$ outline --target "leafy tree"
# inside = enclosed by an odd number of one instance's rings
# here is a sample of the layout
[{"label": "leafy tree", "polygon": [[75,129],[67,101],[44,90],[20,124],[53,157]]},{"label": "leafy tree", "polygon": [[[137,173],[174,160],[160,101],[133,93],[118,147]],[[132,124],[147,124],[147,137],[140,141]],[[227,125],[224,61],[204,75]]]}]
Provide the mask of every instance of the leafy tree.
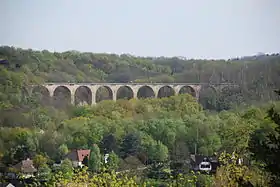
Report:
[{"label": "leafy tree", "polygon": [[153,149],[152,159],[158,162],[162,162],[167,160],[168,158],[168,148],[163,144],[159,141],[157,141],[155,145],[153,145],[152,151]]},{"label": "leafy tree", "polygon": [[48,159],[44,156],[40,154],[38,154],[32,159],[33,161],[34,166],[38,169],[38,168],[42,167],[42,166],[47,164]]},{"label": "leafy tree", "polygon": [[51,172],[52,172],[48,165],[46,164],[42,164],[44,165],[40,165],[38,169],[38,178],[42,180],[49,180],[51,177]]},{"label": "leafy tree", "polygon": [[240,165],[237,163],[239,157],[238,154],[234,153],[230,154],[223,152],[220,157],[219,160],[221,162],[222,166],[218,168],[215,179],[215,186],[223,186],[234,187],[238,186],[245,187],[253,186],[250,181],[251,175],[252,174],[248,172],[249,170],[248,166]]},{"label": "leafy tree", "polygon": [[72,178],[72,177],[74,173],[72,163],[69,159],[64,159],[66,160],[63,160],[59,170],[63,175],[63,176],[65,179],[69,179]]},{"label": "leafy tree", "polygon": [[58,151],[58,158],[61,160],[66,156],[69,151],[67,145],[63,144],[59,146]]},{"label": "leafy tree", "polygon": [[137,154],[140,148],[140,139],[138,135],[134,133],[130,133],[126,135],[123,140],[121,146],[121,153],[123,158],[127,157],[128,156],[133,156]]},{"label": "leafy tree", "polygon": [[[168,159],[168,152],[173,162],[181,158],[188,159],[188,155],[196,149],[198,153],[208,155],[225,150],[229,152],[237,151],[243,157],[248,156],[248,147],[257,161],[247,168],[254,173],[256,167],[262,166],[274,176],[273,180],[278,181],[279,177],[277,164],[278,152],[278,125],[276,112],[280,102],[275,102],[275,108],[269,112],[270,118],[264,119],[264,114],[268,107],[265,103],[271,100],[276,100],[280,98],[274,95],[271,90],[280,85],[279,77],[280,63],[279,54],[265,55],[259,55],[226,60],[202,60],[161,57],[157,58],[145,57],[137,57],[126,54],[121,55],[84,53],[75,51],[69,51],[61,53],[42,51],[26,50],[12,47],[2,46],[0,52],[0,151],[1,160],[7,168],[29,157],[33,158],[43,153],[49,160],[50,165],[54,160],[64,159],[69,148],[87,148],[94,143],[99,144],[102,154],[114,152],[120,157],[132,158],[137,161],[137,165],[147,164],[147,157],[155,162],[160,162]],[[213,90],[203,85],[200,91],[200,102],[207,111],[202,109],[198,102],[190,95],[184,94],[161,99],[125,100],[101,102],[93,106],[80,107],[67,105],[63,108],[58,106],[62,104],[59,100],[52,100],[39,89],[37,94],[30,93],[29,85],[40,84],[44,82],[140,82],[185,82],[201,83],[212,82],[235,83],[240,86],[223,88]],[[121,176],[100,173],[101,177],[97,175],[94,184],[102,186],[111,180],[119,184],[118,180]],[[108,91],[104,90],[96,95],[97,100],[108,99],[110,95]],[[36,167],[45,168],[45,163],[39,156],[35,160]],[[81,101],[89,97],[88,93],[76,94]],[[76,177],[62,180],[56,177],[58,182],[66,181],[75,183]],[[89,166],[96,161],[101,162],[101,155],[99,159],[88,158]],[[124,90],[120,95],[129,97],[129,89]],[[191,177],[181,176],[182,180],[188,184],[187,180],[192,180]],[[148,96],[149,92],[143,88],[140,94]],[[192,93],[190,89],[183,89],[183,93]],[[134,184],[135,180],[120,179]],[[170,95],[171,91],[166,89],[166,95]],[[255,175],[255,181],[262,177]],[[257,106],[247,109],[252,104]],[[56,175],[63,175],[62,171]],[[141,159],[141,164],[137,157]]]},{"label": "leafy tree", "polygon": [[[126,174],[118,174],[115,172],[107,173],[109,172],[102,172],[93,176],[90,176],[86,169],[83,169],[83,170],[76,173],[74,175],[71,179],[64,179],[61,173],[59,174],[61,175],[56,175],[49,181],[47,183],[48,186],[67,186],[72,185],[77,186],[82,185],[86,185],[94,187],[105,186],[110,186],[114,187],[123,186],[129,186],[134,187],[139,186],[135,178],[130,176]],[[145,183],[142,184],[145,185]]]},{"label": "leafy tree", "polygon": [[144,145],[146,153],[147,151],[148,159],[152,162],[163,162],[167,160],[168,156],[168,149],[162,142],[151,139],[150,141],[145,144]]},{"label": "leafy tree", "polygon": [[116,151],[117,149],[116,140],[113,134],[109,134],[109,135],[103,137],[101,144],[101,148],[102,148],[104,153],[109,153],[113,151]]},{"label": "leafy tree", "polygon": [[280,177],[280,138],[279,140],[280,132],[280,114],[276,111],[274,107],[273,107],[269,109],[268,113],[268,117],[271,121],[274,124],[268,123],[270,124],[266,124],[259,129],[256,130],[251,136],[249,149],[252,153],[254,158],[264,164],[264,168],[268,171],[272,173],[273,177],[274,177],[272,181],[275,185],[280,185],[279,181]]},{"label": "leafy tree", "polygon": [[99,147],[95,144],[94,144],[91,149],[90,157],[89,162],[89,168],[91,171],[98,172],[101,168],[101,156]]},{"label": "leafy tree", "polygon": [[117,170],[119,166],[120,162],[120,160],[117,154],[116,155],[113,151],[109,154],[107,166],[109,170]]}]

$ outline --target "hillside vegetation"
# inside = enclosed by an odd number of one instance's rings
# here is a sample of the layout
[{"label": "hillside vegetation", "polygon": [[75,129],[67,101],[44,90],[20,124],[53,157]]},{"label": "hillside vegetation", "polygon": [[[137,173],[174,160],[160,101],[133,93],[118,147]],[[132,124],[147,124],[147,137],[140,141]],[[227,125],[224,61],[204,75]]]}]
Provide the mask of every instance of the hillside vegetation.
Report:
[{"label": "hillside vegetation", "polygon": [[52,53],[46,50],[40,51],[26,50],[3,46],[0,49],[0,59],[7,60],[11,69],[18,71],[25,77],[25,83],[36,82],[117,82],[163,82],[206,83],[234,83],[240,85],[239,89],[225,88],[218,98],[210,88],[204,88],[201,93],[200,102],[206,109],[219,110],[228,109],[244,103],[259,103],[260,99],[261,101],[275,100],[275,95],[272,90],[280,87],[279,79],[280,69],[280,58],[279,54],[267,55],[262,55],[237,59],[223,60],[196,60],[192,59],[186,60],[177,57],[171,58],[157,57],[159,58],[145,57],[136,57],[124,54],[123,55],[105,54],[83,53],[75,51],[69,51],[62,53]]},{"label": "hillside vegetation", "polygon": [[[278,95],[273,91],[280,86],[280,54],[258,56],[227,60],[186,60],[178,58],[151,58],[135,57],[128,55],[118,55],[83,53],[72,51],[61,53],[53,53],[46,51],[37,51],[17,49],[10,47],[0,47],[0,64],[0,167],[10,171],[14,165],[26,158],[31,158],[36,161],[36,168],[46,174],[45,179],[55,179],[59,182],[63,178],[75,183],[75,174],[66,160],[64,165],[57,169],[52,168],[53,163],[63,159],[68,150],[90,148],[92,152],[88,162],[90,172],[100,172],[103,166],[110,170],[115,170],[119,171],[137,167],[149,166],[158,163],[176,162],[189,159],[190,154],[194,154],[197,146],[197,153],[210,156],[224,152],[231,153],[236,152],[243,158],[250,161],[244,170],[231,164],[223,166],[218,172],[223,174],[210,177],[214,186],[225,186],[223,181],[235,182],[230,186],[237,186],[242,178],[254,185],[269,186],[268,182],[279,179],[279,172],[275,171],[274,167],[280,167],[270,162],[279,156],[279,121],[277,117],[279,109]],[[40,102],[40,97],[23,95],[24,86],[32,84],[47,82],[131,82],[154,82],[237,83],[240,87],[224,89],[216,95],[210,93],[205,90],[201,97],[201,105],[190,95],[186,94],[159,99],[154,99],[103,101],[93,106],[69,106],[59,109],[51,105],[45,105]],[[109,152],[111,161],[107,165],[102,164],[103,155]],[[143,180],[148,180],[149,172],[141,175]],[[272,106],[268,101],[273,102],[274,109],[267,112]],[[63,175],[59,179],[55,178],[59,172]],[[219,176],[232,176],[233,178],[219,178]],[[226,166],[237,168],[237,172]],[[133,165],[127,160],[134,160]],[[141,183],[135,180],[134,184]],[[268,148],[272,145],[274,150]],[[269,158],[264,157],[269,154]]]}]

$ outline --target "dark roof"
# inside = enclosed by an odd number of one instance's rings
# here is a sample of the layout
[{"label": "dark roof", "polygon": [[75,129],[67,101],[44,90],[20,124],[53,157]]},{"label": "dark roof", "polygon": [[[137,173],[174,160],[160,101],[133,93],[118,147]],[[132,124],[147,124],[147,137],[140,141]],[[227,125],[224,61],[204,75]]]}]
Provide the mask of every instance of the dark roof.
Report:
[{"label": "dark roof", "polygon": [[191,158],[191,162],[194,163],[199,164],[203,161],[216,162],[218,162],[217,158],[215,157],[206,156],[202,155],[191,155],[190,158]]},{"label": "dark roof", "polygon": [[33,165],[33,161],[29,159],[25,160],[24,160],[12,167],[14,168],[20,171],[20,172],[27,173],[33,173],[37,171],[37,170]]}]

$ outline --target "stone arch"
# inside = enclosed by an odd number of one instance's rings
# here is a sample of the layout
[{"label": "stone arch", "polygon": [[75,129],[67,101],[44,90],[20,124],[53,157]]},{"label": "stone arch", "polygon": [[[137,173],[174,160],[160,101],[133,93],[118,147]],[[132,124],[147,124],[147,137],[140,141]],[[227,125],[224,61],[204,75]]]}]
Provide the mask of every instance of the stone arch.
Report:
[{"label": "stone arch", "polygon": [[33,87],[31,93],[31,97],[33,97],[37,99],[39,103],[44,104],[50,104],[51,102],[50,91],[44,86],[38,85]]},{"label": "stone arch", "polygon": [[152,98],[156,96],[154,91],[152,87],[151,86],[143,85],[145,86],[142,86],[138,89],[137,94],[137,98]]},{"label": "stone arch", "polygon": [[96,103],[101,101],[104,100],[113,100],[113,91],[111,87],[104,85],[105,86],[101,86],[97,88],[95,97],[96,101]]},{"label": "stone arch", "polygon": [[118,88],[116,92],[116,99],[128,99],[128,100],[133,98],[135,93],[134,93],[133,89],[129,86],[122,86]]},{"label": "stone arch", "polygon": [[216,86],[210,85],[203,85],[201,88],[199,96],[199,102],[203,107],[205,109],[211,110],[215,110],[217,108],[218,98],[218,90],[214,87]]},{"label": "stone arch", "polygon": [[167,85],[168,86],[164,86],[160,87],[160,89],[158,91],[158,98],[168,97],[173,96],[175,95],[175,91],[173,87],[172,89],[172,87]]},{"label": "stone arch", "polygon": [[75,96],[75,105],[82,105],[86,104],[91,105],[92,103],[92,93],[91,89],[87,86],[79,86],[76,90],[74,94]]},{"label": "stone arch", "polygon": [[45,86],[37,85],[38,86],[34,86],[32,89],[32,92],[30,93],[34,94],[39,92],[43,94],[45,94],[49,96],[50,96],[50,92]]},{"label": "stone arch", "polygon": [[54,105],[55,107],[62,108],[70,104],[71,104],[71,90],[66,86],[57,86],[54,90],[53,95],[53,99]]},{"label": "stone arch", "polygon": [[179,91],[179,94],[189,94],[194,97],[198,96],[197,95],[196,90],[191,86],[185,85],[187,86],[182,86]]}]

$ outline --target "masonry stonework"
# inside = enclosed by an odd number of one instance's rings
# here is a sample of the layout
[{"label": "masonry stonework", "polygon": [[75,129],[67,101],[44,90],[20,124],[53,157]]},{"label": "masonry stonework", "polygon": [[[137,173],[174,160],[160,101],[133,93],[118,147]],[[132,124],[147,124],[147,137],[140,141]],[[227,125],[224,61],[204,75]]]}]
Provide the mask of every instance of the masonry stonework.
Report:
[{"label": "masonry stonework", "polygon": [[[191,89],[194,97],[198,100],[199,98],[199,94],[203,84],[181,83],[46,83],[42,85],[40,86],[42,86],[48,90],[50,98],[51,97],[53,97],[58,89],[62,87],[67,90],[71,97],[71,103],[75,105],[75,96],[78,89],[82,87],[86,88],[91,94],[91,104],[96,104],[96,97],[98,89],[102,87],[106,87],[108,89],[112,96],[112,100],[116,101],[117,99],[117,94],[119,89],[123,87],[126,87],[131,90],[133,96],[131,97],[136,99],[138,98],[137,96],[140,89],[144,87],[147,87],[151,89],[155,98],[158,98],[160,89],[165,87],[169,87],[170,88],[174,91],[174,95],[178,95],[183,88],[187,87]],[[223,88],[224,87],[229,85],[227,84],[219,84],[219,89]],[[32,93],[32,89],[36,86],[32,86],[31,91]],[[217,89],[212,86],[214,88],[215,92],[216,90]]]},{"label": "masonry stonework", "polygon": [[96,104],[96,96],[98,89],[102,87],[106,87],[112,95],[112,100],[116,101],[117,99],[117,94],[119,89],[123,87],[126,87],[131,90],[133,97],[131,97],[137,99],[138,97],[137,96],[139,91],[142,87],[146,87],[150,88],[153,92],[155,98],[157,98],[159,93],[160,89],[164,87],[168,87],[172,89],[174,91],[175,95],[178,95],[181,89],[185,87],[189,87],[192,91],[197,99],[199,98],[199,92],[201,88],[201,85],[189,84],[174,84],[166,83],[168,84],[160,83],[147,83],[137,84],[129,83],[131,84],[119,83],[85,83],[81,84],[67,83],[48,83],[41,85],[44,87],[48,90],[50,98],[51,97],[53,97],[58,88],[62,87],[64,88],[70,93],[71,97],[71,103],[74,104],[75,102],[75,95],[77,90],[81,87],[83,87],[90,91],[91,95],[91,102],[92,104]]}]

